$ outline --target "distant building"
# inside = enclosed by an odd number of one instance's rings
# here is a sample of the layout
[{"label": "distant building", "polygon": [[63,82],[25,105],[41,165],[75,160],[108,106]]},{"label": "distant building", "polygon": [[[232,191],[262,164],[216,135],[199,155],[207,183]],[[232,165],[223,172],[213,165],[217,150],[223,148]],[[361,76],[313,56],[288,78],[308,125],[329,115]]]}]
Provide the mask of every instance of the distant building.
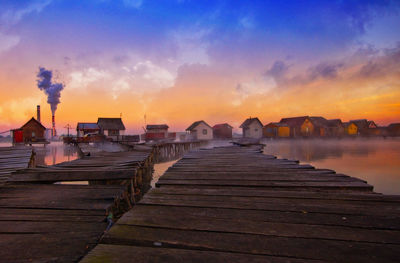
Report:
[{"label": "distant building", "polygon": [[153,141],[164,140],[168,138],[169,137],[168,130],[168,125],[164,124],[161,124],[157,125],[147,125],[146,127],[145,140],[148,141]]},{"label": "distant building", "polygon": [[100,129],[100,134],[105,135],[105,136],[114,140],[118,140],[122,134],[124,136],[125,128],[121,118],[98,118],[97,126],[98,125]]},{"label": "distant building", "polygon": [[195,122],[186,129],[186,130],[189,134],[191,139],[196,140],[212,140],[213,138],[213,131],[212,127],[205,122],[206,121],[200,120],[202,121],[197,121]]},{"label": "distant building", "polygon": [[354,136],[358,134],[358,129],[357,125],[351,122],[346,122],[348,123],[343,123],[346,136],[347,135]]},{"label": "distant building", "polygon": [[263,125],[259,119],[257,118],[251,118],[251,117],[247,119],[240,125],[240,129],[241,127],[243,131],[243,137],[246,138],[251,138],[258,139],[262,138],[263,134],[262,129],[263,129]]},{"label": "distant building", "polygon": [[326,125],[326,130],[327,136],[336,137],[340,137],[344,135],[345,133],[344,125],[340,119],[330,119],[332,120],[327,120]]},{"label": "distant building", "polygon": [[287,124],[290,128],[290,136],[293,137],[300,137],[302,136],[307,137],[313,135],[314,131],[314,126],[309,116],[300,116],[302,117],[297,117],[285,118],[281,119],[280,123],[282,123]]},{"label": "distant building", "polygon": [[34,118],[32,117],[31,119],[20,128],[12,131],[13,137],[13,143],[23,143],[27,144],[34,143],[46,143],[45,137],[45,133],[46,129],[43,125]]},{"label": "distant building", "polygon": [[350,123],[354,123],[357,126],[358,130],[358,134],[363,136],[374,135],[377,133],[377,128],[378,128],[374,121],[369,121],[366,119],[359,119],[357,120],[350,120]]},{"label": "distant building", "polygon": [[263,127],[263,137],[270,138],[283,138],[290,137],[290,129],[288,125],[283,123],[271,122]]},{"label": "distant building", "polygon": [[222,123],[224,124],[217,124],[212,127],[213,131],[213,135],[214,139],[232,139],[232,131],[233,127],[230,125],[226,123]]},{"label": "distant building", "polygon": [[391,136],[400,136],[400,123],[393,123],[391,124],[386,128],[387,132],[388,135]]},{"label": "distant building", "polygon": [[313,135],[322,137],[327,136],[327,128],[328,130],[327,124],[327,120],[323,117],[318,116],[316,117],[310,117],[310,119],[314,127]]},{"label": "distant building", "polygon": [[88,134],[99,134],[100,132],[100,128],[97,123],[84,123],[78,122],[76,130],[77,130],[77,137],[83,137]]}]

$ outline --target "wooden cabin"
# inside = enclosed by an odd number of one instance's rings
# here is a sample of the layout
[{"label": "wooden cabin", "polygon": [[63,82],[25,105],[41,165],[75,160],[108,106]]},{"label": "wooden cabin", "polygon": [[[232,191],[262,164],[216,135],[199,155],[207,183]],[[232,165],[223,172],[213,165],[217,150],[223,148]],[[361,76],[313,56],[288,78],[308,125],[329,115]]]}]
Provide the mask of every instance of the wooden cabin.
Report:
[{"label": "wooden cabin", "polygon": [[86,123],[78,122],[76,130],[77,130],[77,137],[83,137],[86,135],[95,134],[99,134],[100,132],[100,128],[97,123]]},{"label": "wooden cabin", "polygon": [[353,124],[355,123],[349,122],[345,122],[347,123],[343,123],[344,127],[345,134],[350,136],[354,136],[358,134],[358,129],[357,125]]},{"label": "wooden cabin", "polygon": [[100,134],[104,135],[109,138],[113,140],[117,140],[121,137],[120,136],[124,135],[125,129],[125,127],[123,123],[121,118],[98,118],[97,126],[98,125],[100,129]]},{"label": "wooden cabin", "polygon": [[288,125],[283,123],[271,122],[263,127],[263,137],[270,138],[285,138],[290,137],[290,129]]},{"label": "wooden cabin", "polygon": [[379,132],[377,128],[378,128],[374,121],[369,121],[366,119],[359,119],[357,120],[350,120],[350,122],[355,124],[357,126],[358,130],[358,135],[366,136],[375,135],[376,135],[377,132]]},{"label": "wooden cabin", "polygon": [[327,131],[328,129],[327,124],[327,120],[323,117],[319,116],[315,117],[313,115],[310,119],[314,127],[314,129],[312,135],[318,137],[323,137],[327,136]]},{"label": "wooden cabin", "polygon": [[251,138],[258,139],[262,138],[263,134],[263,125],[259,119],[257,118],[251,118],[251,117],[247,119],[240,125],[240,129],[241,127],[243,131],[243,138]]},{"label": "wooden cabin", "polygon": [[212,127],[213,131],[213,135],[214,139],[232,139],[232,131],[233,127],[230,125],[226,123],[222,123],[224,124],[217,124]]},{"label": "wooden cabin", "polygon": [[189,136],[191,140],[212,140],[213,138],[213,131],[212,127],[205,122],[206,121],[200,120],[202,121],[197,121],[195,122],[186,129],[190,136]]},{"label": "wooden cabin", "polygon": [[326,121],[326,135],[332,137],[340,137],[344,135],[345,133],[345,129],[343,124],[341,120],[339,119],[331,119]]},{"label": "wooden cabin", "polygon": [[157,141],[164,140],[169,138],[169,134],[168,133],[169,126],[165,124],[152,124],[146,126],[145,141]]},{"label": "wooden cabin", "polygon": [[47,144],[48,142],[45,138],[45,134],[46,128],[38,121],[34,118],[32,117],[31,119],[20,128],[18,129],[12,130],[13,138],[13,143],[23,143],[27,144],[38,143],[42,143]]},{"label": "wooden cabin", "polygon": [[314,131],[314,126],[309,116],[300,116],[302,117],[297,117],[285,118],[281,119],[280,123],[287,124],[290,128],[290,136],[293,137],[308,137],[313,135]]},{"label": "wooden cabin", "polygon": [[387,132],[388,135],[391,136],[400,136],[400,123],[393,123],[391,124],[386,128]]}]

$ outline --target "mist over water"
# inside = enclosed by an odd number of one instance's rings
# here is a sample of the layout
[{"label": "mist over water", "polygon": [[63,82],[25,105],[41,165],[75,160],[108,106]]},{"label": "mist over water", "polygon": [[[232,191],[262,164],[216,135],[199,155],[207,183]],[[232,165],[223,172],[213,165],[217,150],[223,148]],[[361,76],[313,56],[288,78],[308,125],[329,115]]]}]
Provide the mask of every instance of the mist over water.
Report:
[{"label": "mist over water", "polygon": [[355,138],[357,139],[310,139],[288,140],[264,140],[265,145],[264,154],[271,154],[281,158],[295,159],[304,163],[308,163],[318,168],[326,168],[334,170],[338,173],[342,173],[351,176],[365,180],[370,184],[374,186],[374,191],[386,194],[400,194],[400,138],[394,138],[386,139],[382,138],[366,139]]}]

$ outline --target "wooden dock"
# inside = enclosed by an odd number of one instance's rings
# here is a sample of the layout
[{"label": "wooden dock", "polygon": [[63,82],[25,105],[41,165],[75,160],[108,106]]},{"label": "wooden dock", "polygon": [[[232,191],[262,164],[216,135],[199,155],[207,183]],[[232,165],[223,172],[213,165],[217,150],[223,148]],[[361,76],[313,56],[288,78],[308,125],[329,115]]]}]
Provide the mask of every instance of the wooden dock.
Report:
[{"label": "wooden dock", "polygon": [[233,146],[191,152],[173,166],[162,176],[157,184],[158,188],[149,191],[139,203],[122,217],[103,237],[100,242],[81,262],[271,262],[398,262],[400,253],[400,196],[391,196],[374,193],[372,186],[359,179],[336,173],[326,169],[315,169],[308,165],[301,165],[294,161],[279,159],[261,153],[259,147],[240,147]]},{"label": "wooden dock", "polygon": [[[0,262],[75,262],[82,258],[86,253],[96,245],[107,226],[106,219],[108,212],[112,211],[114,217],[118,217],[131,208],[149,188],[153,166],[153,157],[151,151],[132,151],[114,153],[100,152],[88,157],[51,166],[41,166],[34,168],[18,170],[10,177],[5,185],[0,187]],[[85,181],[87,185],[57,184],[67,181]]]},{"label": "wooden dock", "polygon": [[33,165],[34,161],[34,154],[31,148],[27,147],[0,147],[0,185],[4,184],[5,180],[6,182],[13,171],[14,172],[19,169],[27,168]]}]

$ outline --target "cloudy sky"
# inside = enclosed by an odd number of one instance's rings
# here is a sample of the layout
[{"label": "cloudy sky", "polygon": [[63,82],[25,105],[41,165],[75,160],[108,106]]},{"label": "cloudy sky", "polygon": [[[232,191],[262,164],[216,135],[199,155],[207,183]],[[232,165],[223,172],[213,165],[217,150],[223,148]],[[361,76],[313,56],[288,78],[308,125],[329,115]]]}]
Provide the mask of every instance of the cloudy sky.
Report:
[{"label": "cloudy sky", "polygon": [[18,0],[0,0],[0,131],[18,127],[35,115],[37,103],[42,106],[42,121],[50,127],[51,113],[46,94],[37,87],[37,74],[41,66],[53,71],[54,81],[65,83],[56,114],[59,134],[67,123],[75,127],[77,122],[96,122],[98,117],[122,117],[129,132],[140,132],[146,114],[148,123],[167,123],[175,131],[183,130],[194,121],[203,119],[212,125],[226,121],[237,128],[246,117],[258,116],[264,124],[286,117],[308,115],[345,120],[363,118],[373,119],[381,125],[400,121],[400,1],[351,1],[266,1],[124,0]]}]

